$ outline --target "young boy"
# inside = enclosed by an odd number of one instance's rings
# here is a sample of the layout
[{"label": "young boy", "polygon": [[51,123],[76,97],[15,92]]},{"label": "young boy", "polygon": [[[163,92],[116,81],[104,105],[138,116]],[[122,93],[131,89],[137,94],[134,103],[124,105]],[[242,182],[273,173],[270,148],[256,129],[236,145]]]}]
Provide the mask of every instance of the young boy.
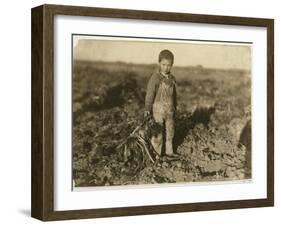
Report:
[{"label": "young boy", "polygon": [[151,141],[152,145],[157,153],[161,155],[163,143],[163,140],[166,140],[164,148],[167,156],[174,156],[173,145],[173,141],[175,129],[175,113],[177,105],[176,88],[176,84],[175,77],[171,73],[171,69],[173,65],[174,61],[174,56],[172,52],[168,50],[162,50],[159,55],[158,62],[158,67],[156,71],[151,76],[147,86],[147,90],[145,100],[145,117],[151,114],[156,122],[165,128],[162,133],[152,137]]}]

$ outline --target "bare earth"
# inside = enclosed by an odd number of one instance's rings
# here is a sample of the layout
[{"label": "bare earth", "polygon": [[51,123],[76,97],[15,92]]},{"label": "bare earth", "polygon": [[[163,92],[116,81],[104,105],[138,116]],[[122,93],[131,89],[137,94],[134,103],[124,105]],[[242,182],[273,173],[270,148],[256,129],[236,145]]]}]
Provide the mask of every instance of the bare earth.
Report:
[{"label": "bare earth", "polygon": [[167,183],[186,182],[238,180],[251,178],[251,80],[248,71],[207,69],[200,66],[180,68],[176,67],[172,70],[177,79],[178,109],[176,116],[176,132],[174,142],[179,158],[168,160],[164,157],[153,163],[146,157],[136,155],[129,158],[124,158],[124,149],[116,148],[143,120],[145,90],[147,82],[156,65],[141,65],[127,64],[120,62],[112,63],[75,61],[73,69],[73,178],[75,187]]}]

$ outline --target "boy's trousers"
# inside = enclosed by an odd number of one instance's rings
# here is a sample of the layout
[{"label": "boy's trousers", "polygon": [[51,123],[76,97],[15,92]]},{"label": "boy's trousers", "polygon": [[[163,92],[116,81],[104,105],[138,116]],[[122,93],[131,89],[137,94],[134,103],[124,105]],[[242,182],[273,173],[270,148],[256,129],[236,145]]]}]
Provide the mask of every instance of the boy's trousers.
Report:
[{"label": "boy's trousers", "polygon": [[[172,108],[166,106],[161,103],[154,103],[153,106],[153,117],[156,123],[158,123],[166,130],[164,130],[157,135],[156,136],[152,136],[151,141],[153,147],[158,154],[161,155],[162,150],[163,140],[165,140],[165,151],[167,155],[169,155],[173,154],[173,140],[175,131],[174,112],[170,110]],[[162,136],[164,135],[165,137]]]}]

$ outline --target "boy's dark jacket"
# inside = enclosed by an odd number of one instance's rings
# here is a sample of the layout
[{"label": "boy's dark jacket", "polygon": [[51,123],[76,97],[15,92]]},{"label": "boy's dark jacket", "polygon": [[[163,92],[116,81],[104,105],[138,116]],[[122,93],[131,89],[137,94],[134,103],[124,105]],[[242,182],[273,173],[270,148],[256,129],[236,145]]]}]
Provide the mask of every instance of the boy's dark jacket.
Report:
[{"label": "boy's dark jacket", "polygon": [[[152,106],[155,100],[156,95],[159,87],[160,82],[166,78],[158,71],[160,70],[156,70],[151,76],[148,83],[147,88],[147,90],[145,100],[145,110],[151,112],[152,112]],[[170,73],[168,77],[168,82],[171,82],[173,86],[173,102],[174,108],[176,111],[177,103],[176,84],[176,81],[174,76]]]}]

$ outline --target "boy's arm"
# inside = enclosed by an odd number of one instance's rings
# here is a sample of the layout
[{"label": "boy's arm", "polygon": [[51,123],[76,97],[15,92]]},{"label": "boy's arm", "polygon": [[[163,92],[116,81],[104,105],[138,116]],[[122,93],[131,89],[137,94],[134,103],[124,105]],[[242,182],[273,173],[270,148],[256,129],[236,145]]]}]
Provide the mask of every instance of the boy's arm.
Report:
[{"label": "boy's arm", "polygon": [[173,101],[175,110],[177,110],[177,94],[176,87],[176,83],[174,84],[173,95]]},{"label": "boy's arm", "polygon": [[152,75],[149,80],[147,87],[147,90],[145,100],[145,109],[147,112],[151,112],[152,110],[152,105],[155,97],[156,83],[156,78],[155,74],[152,74]]}]

